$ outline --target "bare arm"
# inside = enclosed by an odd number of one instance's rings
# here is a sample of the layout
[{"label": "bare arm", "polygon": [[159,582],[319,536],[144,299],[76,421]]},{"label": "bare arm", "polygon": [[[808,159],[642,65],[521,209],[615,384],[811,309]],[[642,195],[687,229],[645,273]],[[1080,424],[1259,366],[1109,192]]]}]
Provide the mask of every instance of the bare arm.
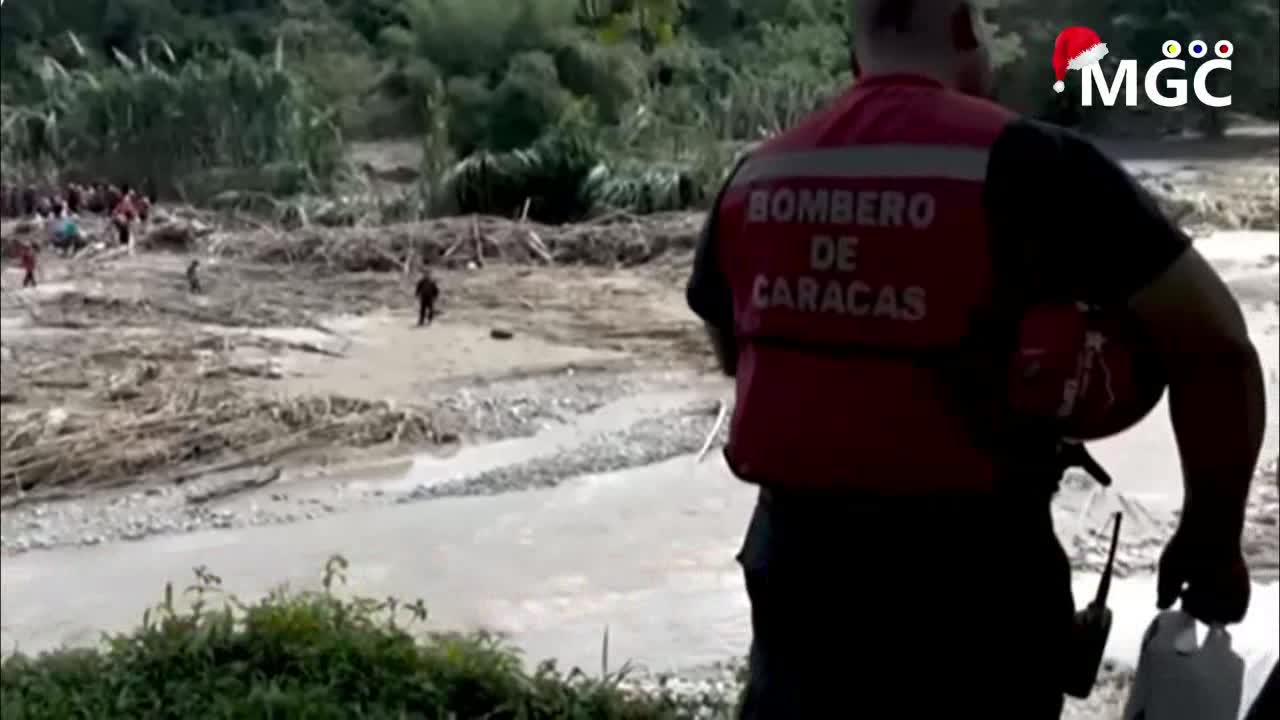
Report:
[{"label": "bare arm", "polygon": [[1256,350],[1251,343],[1240,308],[1221,279],[1198,252],[1189,248],[1173,265],[1132,299],[1131,306],[1155,341],[1168,374],[1170,414],[1179,450],[1185,485],[1183,525],[1208,542],[1238,545],[1241,538],[1249,487],[1263,441],[1266,407],[1264,378]]},{"label": "bare arm", "polygon": [[[1239,544],[1247,493],[1261,445],[1265,420],[1263,377],[1240,310],[1224,282],[1192,246],[1192,240],[1165,216],[1153,199],[1123,167],[1076,133],[1027,121],[1011,126],[993,149],[990,195],[1000,201],[995,219],[1007,224],[1006,234],[1036,236],[1040,242],[1027,245],[1034,276],[1057,297],[1131,309],[1157,343],[1170,386],[1170,409],[1186,486],[1183,524],[1199,542]],[[1062,214],[1058,198],[1081,194],[1091,212]],[[1037,186],[1041,178],[1050,184],[1047,189]],[[1043,168],[1056,168],[1047,178]]]},{"label": "bare arm", "polygon": [[[688,305],[702,320],[721,370],[730,377],[736,375],[738,350],[734,332],[734,319],[733,296],[729,281],[721,265],[719,241],[717,234],[717,211],[726,189],[722,188],[709,212],[695,251],[693,266],[686,293]],[[741,165],[741,160],[728,175],[730,179]]]}]

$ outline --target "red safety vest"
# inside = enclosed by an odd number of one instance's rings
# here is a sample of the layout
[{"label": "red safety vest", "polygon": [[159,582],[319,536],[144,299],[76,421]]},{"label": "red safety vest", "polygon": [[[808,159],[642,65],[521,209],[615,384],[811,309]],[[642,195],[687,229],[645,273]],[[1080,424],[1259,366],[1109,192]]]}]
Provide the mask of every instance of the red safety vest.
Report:
[{"label": "red safety vest", "polygon": [[951,91],[924,79],[900,77],[866,78],[831,107],[757,149],[733,177],[717,210],[720,261],[732,287],[739,352],[735,409],[725,455],[732,470],[743,480],[779,488],[901,495],[990,491],[995,472],[992,454],[974,442],[972,424],[951,403],[955,381],[936,362],[969,336],[975,313],[992,299],[992,265],[983,198],[989,148],[1015,115],[998,105]]}]

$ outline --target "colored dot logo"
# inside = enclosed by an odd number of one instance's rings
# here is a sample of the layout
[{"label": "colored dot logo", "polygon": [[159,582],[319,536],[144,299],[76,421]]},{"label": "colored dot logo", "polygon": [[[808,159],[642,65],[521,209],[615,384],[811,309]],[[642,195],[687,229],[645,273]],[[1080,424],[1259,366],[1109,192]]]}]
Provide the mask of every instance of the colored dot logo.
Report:
[{"label": "colored dot logo", "polygon": [[[1204,58],[1208,53],[1208,46],[1203,40],[1194,40],[1187,47],[1188,52],[1191,57],[1197,59]],[[1170,59],[1178,58],[1183,50],[1181,44],[1175,40],[1169,40],[1163,44],[1162,51],[1165,56]],[[1234,51],[1234,46],[1230,41],[1220,40],[1214,46],[1214,52],[1220,58],[1225,59],[1230,57]]]}]

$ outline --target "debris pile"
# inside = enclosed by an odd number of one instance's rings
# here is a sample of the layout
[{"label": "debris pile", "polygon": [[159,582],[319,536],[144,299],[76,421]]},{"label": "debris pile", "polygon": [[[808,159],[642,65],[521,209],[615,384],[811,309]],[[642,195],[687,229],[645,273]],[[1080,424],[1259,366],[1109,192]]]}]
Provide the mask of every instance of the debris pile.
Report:
[{"label": "debris pile", "polygon": [[0,494],[4,508],[26,501],[72,496],[92,488],[116,487],[145,481],[180,482],[210,473],[270,463],[294,452],[331,447],[366,447],[384,443],[414,445],[438,442],[441,435],[431,417],[417,410],[341,396],[265,397],[245,392],[233,380],[276,375],[273,363],[236,360],[235,343],[224,337],[194,335],[144,343],[129,342],[89,349],[80,356],[27,364],[18,371],[6,366],[5,387],[57,396],[71,389],[89,391],[77,404],[31,409],[7,407],[0,417],[0,449],[5,459],[0,475]]},{"label": "debris pile", "polygon": [[160,219],[149,227],[137,245],[139,249],[184,252],[192,250],[196,245],[197,241],[214,233],[214,226],[195,218],[185,218],[173,216]]},{"label": "debris pile", "polygon": [[1135,176],[1152,195],[1165,215],[1182,227],[1196,232],[1222,230],[1280,230],[1280,204],[1278,200],[1280,177],[1275,172],[1263,173],[1250,173],[1234,182],[1229,192],[1207,192],[1203,182],[1180,184],[1166,175],[1156,175],[1140,172]]},{"label": "debris pile", "polygon": [[612,267],[641,265],[668,254],[686,253],[694,248],[703,220],[703,213],[666,213],[647,216],[616,214],[581,224],[554,226],[494,217],[458,217],[376,227],[326,228],[310,227],[287,234],[266,229],[240,236],[235,243],[218,244],[219,254],[249,261],[266,263],[315,265],[332,272],[406,271],[421,261],[448,267],[482,266],[488,262],[523,264],[570,264]]},{"label": "debris pile", "polygon": [[89,412],[57,410],[5,414],[0,422],[0,444],[6,459],[0,475],[0,490],[5,508],[21,502],[78,496],[81,491],[118,487],[147,480],[179,483],[208,474],[273,462],[286,455],[330,444],[359,448],[383,443],[419,444],[436,441],[436,433],[430,419],[409,409],[338,396],[277,399],[254,397],[230,390],[205,394],[199,389],[168,388],[169,393],[151,393],[151,407]]}]

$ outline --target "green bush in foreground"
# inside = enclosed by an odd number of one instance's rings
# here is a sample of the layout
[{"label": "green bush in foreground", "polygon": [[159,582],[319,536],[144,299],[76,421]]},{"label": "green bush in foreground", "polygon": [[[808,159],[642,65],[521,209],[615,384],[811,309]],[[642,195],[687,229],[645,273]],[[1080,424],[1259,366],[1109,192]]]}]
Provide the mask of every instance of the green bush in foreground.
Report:
[{"label": "green bush in foreground", "polygon": [[667,693],[645,695],[622,689],[625,671],[594,679],[576,670],[563,674],[548,662],[531,675],[523,671],[518,655],[494,635],[433,633],[417,638],[407,628],[426,619],[425,606],[364,598],[342,599],[331,591],[346,565],[335,557],[326,567],[322,592],[292,592],[281,588],[256,604],[245,604],[220,591],[220,579],[198,568],[189,611],[175,609],[172,585],[166,588],[164,603],[144,615],[142,626],[130,633],[108,638],[100,649],[58,651],[31,658],[17,654],[0,664],[0,714],[7,720],[91,718],[95,720],[163,718],[451,719],[501,719],[582,718],[646,720],[727,716],[732,707],[725,699],[681,699]]}]

